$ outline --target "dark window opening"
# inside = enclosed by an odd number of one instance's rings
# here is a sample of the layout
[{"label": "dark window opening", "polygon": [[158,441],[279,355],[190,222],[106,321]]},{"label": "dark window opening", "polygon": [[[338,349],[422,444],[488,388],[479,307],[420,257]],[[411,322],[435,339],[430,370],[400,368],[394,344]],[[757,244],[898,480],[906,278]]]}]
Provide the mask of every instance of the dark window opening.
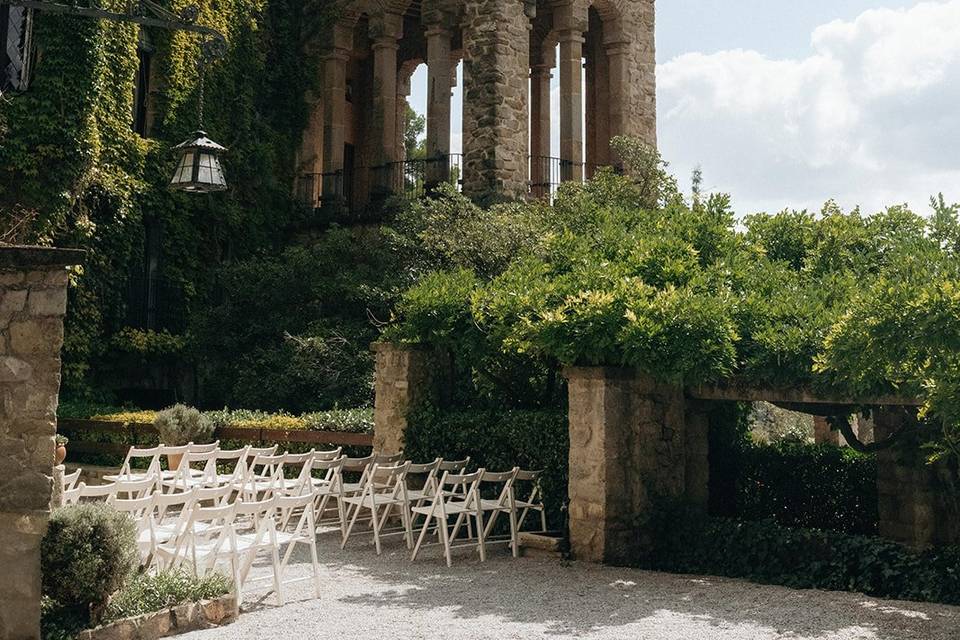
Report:
[{"label": "dark window opening", "polygon": [[23,7],[7,5],[0,5],[0,72],[0,91],[22,91],[26,90],[29,78],[30,44],[30,39],[32,28],[32,10]]},{"label": "dark window opening", "polygon": [[150,97],[150,75],[152,59],[152,48],[141,36],[141,42],[138,48],[138,68],[135,87],[133,113],[133,131],[144,137],[148,136],[148,127],[147,123]]}]

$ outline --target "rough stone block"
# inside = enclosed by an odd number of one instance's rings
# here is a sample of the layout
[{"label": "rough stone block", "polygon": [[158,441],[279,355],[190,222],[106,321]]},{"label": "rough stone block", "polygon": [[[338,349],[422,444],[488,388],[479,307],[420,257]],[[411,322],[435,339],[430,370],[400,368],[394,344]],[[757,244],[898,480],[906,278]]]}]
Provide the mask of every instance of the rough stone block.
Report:
[{"label": "rough stone block", "polygon": [[58,353],[62,345],[63,339],[63,328],[62,321],[58,318],[46,318],[12,322],[9,326],[10,340],[10,346],[14,354],[45,354],[54,355]]},{"label": "rough stone block", "polygon": [[33,369],[29,363],[25,361],[12,356],[2,356],[0,359],[0,383],[23,382],[27,381],[32,377]]},{"label": "rough stone block", "polygon": [[62,316],[65,314],[67,297],[65,287],[54,287],[56,288],[35,289],[30,292],[28,306],[31,314],[39,316]]}]

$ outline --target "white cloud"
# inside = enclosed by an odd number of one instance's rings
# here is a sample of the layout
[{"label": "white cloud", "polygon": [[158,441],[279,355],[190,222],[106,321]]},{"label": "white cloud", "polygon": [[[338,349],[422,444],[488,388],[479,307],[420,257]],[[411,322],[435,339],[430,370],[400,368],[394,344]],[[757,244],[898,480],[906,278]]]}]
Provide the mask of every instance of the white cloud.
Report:
[{"label": "white cloud", "polygon": [[924,213],[929,196],[943,190],[948,199],[960,200],[960,0],[925,2],[904,10],[878,9],[865,12],[852,21],[836,21],[819,27],[812,33],[810,54],[805,58],[775,60],[755,51],[731,50],[710,54],[688,53],[658,66],[660,147],[684,183],[695,165],[702,164],[707,188],[731,193],[739,213],[788,207],[817,209],[827,198],[836,198],[845,208],[859,204],[871,211],[888,204],[907,202]]}]

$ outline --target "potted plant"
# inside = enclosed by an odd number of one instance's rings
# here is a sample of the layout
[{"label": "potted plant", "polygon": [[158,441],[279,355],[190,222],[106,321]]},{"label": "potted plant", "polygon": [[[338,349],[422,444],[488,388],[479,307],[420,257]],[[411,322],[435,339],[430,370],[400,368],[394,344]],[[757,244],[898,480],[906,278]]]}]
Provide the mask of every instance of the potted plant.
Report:
[{"label": "potted plant", "polygon": [[70,440],[65,436],[58,433],[55,437],[56,446],[55,453],[55,466],[62,464],[65,459],[67,451],[65,446]]},{"label": "potted plant", "polygon": [[[204,443],[211,442],[214,428],[210,420],[195,408],[186,406],[182,404],[177,404],[157,413],[154,420],[154,425],[158,432],[161,444],[172,446],[177,446],[192,443]],[[168,465],[170,470],[176,470],[179,466],[182,458],[182,454],[168,454]]]}]

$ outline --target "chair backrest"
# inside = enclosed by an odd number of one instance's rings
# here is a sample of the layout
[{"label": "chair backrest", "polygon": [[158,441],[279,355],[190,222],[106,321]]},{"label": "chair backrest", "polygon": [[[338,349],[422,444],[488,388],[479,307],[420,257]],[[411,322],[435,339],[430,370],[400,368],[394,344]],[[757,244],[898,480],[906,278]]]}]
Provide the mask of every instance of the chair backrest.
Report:
[{"label": "chair backrest", "polygon": [[68,490],[73,489],[76,485],[80,477],[81,473],[81,469],[77,468],[74,472],[68,474],[64,474],[63,479],[63,486],[64,490]]},{"label": "chair backrest", "polygon": [[228,503],[236,488],[228,484],[227,485],[207,487],[196,487],[194,491],[197,503],[210,502],[217,506]]},{"label": "chair backrest", "polygon": [[187,444],[189,453],[208,453],[217,450],[219,447],[219,440],[209,443],[200,444],[191,442]]},{"label": "chair backrest", "polygon": [[471,460],[470,456],[468,456],[462,460],[442,460],[439,467],[439,471],[463,472],[468,466]]},{"label": "chair backrest", "polygon": [[159,467],[160,458],[163,453],[163,445],[149,448],[140,448],[133,446],[129,448],[120,469],[118,476],[121,477],[129,476],[133,473],[132,466],[133,460],[143,458],[150,458],[145,472],[149,474]]},{"label": "chair backrest", "polygon": [[544,470],[527,470],[519,469],[516,475],[514,483],[515,487],[519,483],[530,483],[530,492],[526,498],[526,502],[538,504],[542,503],[542,492],[540,483],[540,479]]},{"label": "chair backrest", "polygon": [[485,484],[501,484],[503,485],[496,500],[497,503],[504,506],[510,505],[512,507],[514,499],[513,484],[520,470],[519,467],[514,467],[512,470],[504,472],[492,472],[484,471],[480,481],[480,489]]},{"label": "chair backrest", "polygon": [[411,462],[407,461],[402,463],[393,465],[384,465],[373,463],[366,474],[364,481],[364,493],[388,493],[394,497],[401,497],[406,500],[406,488],[405,477]]},{"label": "chair backrest", "polygon": [[268,447],[250,447],[248,453],[249,457],[266,456],[272,456],[276,454],[278,447],[276,444]]},{"label": "chair backrest", "polygon": [[[298,495],[277,496],[277,504],[279,515],[280,530],[288,533],[299,534],[306,539],[316,535],[316,531],[314,507],[314,496],[309,493]],[[299,518],[292,517],[299,511]]]},{"label": "chair backrest", "polygon": [[[431,493],[435,489],[436,483],[436,478],[442,459],[438,457],[433,462],[418,464],[410,464],[407,471],[405,478],[408,484],[411,488],[423,488],[424,492]],[[414,479],[414,484],[411,486],[411,479]],[[420,476],[426,476],[423,478],[416,478]]]},{"label": "chair backrest", "polygon": [[155,500],[154,494],[142,497],[125,499],[117,498],[117,494],[113,494],[108,498],[107,503],[111,505],[114,509],[130,514],[138,524],[141,530],[143,530],[143,525],[152,511]]},{"label": "chair backrest", "polygon": [[168,518],[172,518],[185,523],[193,506],[197,501],[198,494],[200,490],[198,487],[185,492],[178,492],[154,494],[153,513],[154,520],[158,524],[162,523]]},{"label": "chair backrest", "polygon": [[238,449],[230,450],[218,450],[216,456],[214,473],[219,477],[219,466],[233,462],[233,468],[232,472],[228,473],[229,478],[228,483],[241,483],[246,476],[248,460],[249,460],[250,445]]},{"label": "chair backrest", "polygon": [[442,487],[451,487],[475,485],[479,482],[485,472],[482,468],[472,473],[456,474],[444,471],[438,484]]},{"label": "chair backrest", "polygon": [[[218,449],[205,452],[197,452],[189,451],[184,455],[172,481],[173,488],[180,490],[185,490],[198,483],[204,486],[215,485],[217,476],[216,467],[217,457],[219,453]],[[200,471],[199,477],[194,475],[195,470]]]},{"label": "chair backrest", "polygon": [[312,493],[311,473],[313,468],[313,462],[316,451],[312,450],[303,454],[286,454],[284,457],[284,470],[290,470],[300,465],[295,477],[292,482],[286,482],[283,484],[284,492],[293,495],[299,495],[303,493]]},{"label": "chair backrest", "polygon": [[168,467],[170,469],[170,456],[176,455],[183,456],[188,453],[190,449],[190,444],[173,446],[160,444],[161,451],[161,455],[167,457]]},{"label": "chair backrest", "polygon": [[[434,504],[443,501],[466,502],[468,506],[476,506],[479,495],[479,486],[485,470],[481,468],[472,473],[459,473],[455,474],[448,471],[444,471],[438,483],[438,490],[434,497]],[[449,491],[447,487],[453,488]]]},{"label": "chair backrest", "polygon": [[368,466],[375,462],[375,456],[371,454],[371,455],[363,457],[345,457],[343,464],[343,470],[351,472],[362,472],[366,470]]},{"label": "chair backrest", "polygon": [[332,450],[316,451],[314,453],[314,460],[334,460],[340,457],[342,451],[342,447],[338,447]]},{"label": "chair backrest", "polygon": [[80,491],[78,498],[78,502],[87,501],[87,500],[94,501],[101,499],[105,500],[116,493],[117,489],[119,483],[113,483],[98,485],[87,485],[81,482]]},{"label": "chair backrest", "polygon": [[152,494],[157,486],[157,477],[148,477],[141,480],[131,481],[118,480],[113,486],[113,493],[117,498],[128,499],[140,498]]},{"label": "chair backrest", "polygon": [[402,451],[392,454],[378,453],[374,453],[374,460],[377,464],[384,465],[391,465],[397,463],[402,462],[404,455]]}]

